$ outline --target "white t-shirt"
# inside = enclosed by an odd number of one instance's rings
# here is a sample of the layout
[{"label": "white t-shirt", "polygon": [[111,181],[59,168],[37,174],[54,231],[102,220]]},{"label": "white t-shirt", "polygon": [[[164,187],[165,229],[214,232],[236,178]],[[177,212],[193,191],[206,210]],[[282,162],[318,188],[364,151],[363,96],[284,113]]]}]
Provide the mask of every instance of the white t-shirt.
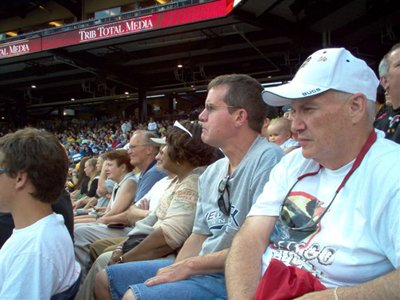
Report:
[{"label": "white t-shirt", "polygon": [[[270,238],[276,242],[270,244],[263,256],[263,273],[272,257],[280,260],[289,265],[300,267],[311,272],[327,287],[356,285],[379,277],[400,267],[400,174],[400,146],[379,136],[358,168],[349,179],[319,223],[317,231],[305,238],[282,238],[282,234],[276,238],[276,230]],[[248,216],[261,215],[279,215],[282,203],[287,193],[300,175],[318,170],[319,165],[313,161],[304,158],[301,153],[301,149],[297,149],[285,156],[271,172],[270,181],[265,185],[264,190],[251,210]],[[311,200],[320,200],[312,203],[320,205],[319,215],[331,201],[336,190],[351,167],[351,163],[335,171],[322,168],[317,175],[304,178],[292,190],[290,199],[298,198],[296,203],[303,203],[303,210],[307,211],[305,204]]]},{"label": "white t-shirt", "polygon": [[53,213],[27,227],[20,229],[14,229],[13,233],[0,250],[0,299],[49,299],[53,295],[63,292],[72,286],[78,278],[80,273],[80,266],[75,260],[73,245],[71,238],[64,224],[63,216]]},{"label": "white t-shirt", "polygon": [[136,201],[135,205],[138,206],[144,198],[150,201],[149,207],[149,211],[154,211],[157,207],[159,203],[161,197],[164,193],[167,188],[168,188],[172,181],[172,179],[167,176],[166,176],[155,183],[153,186],[145,196],[137,202]]}]

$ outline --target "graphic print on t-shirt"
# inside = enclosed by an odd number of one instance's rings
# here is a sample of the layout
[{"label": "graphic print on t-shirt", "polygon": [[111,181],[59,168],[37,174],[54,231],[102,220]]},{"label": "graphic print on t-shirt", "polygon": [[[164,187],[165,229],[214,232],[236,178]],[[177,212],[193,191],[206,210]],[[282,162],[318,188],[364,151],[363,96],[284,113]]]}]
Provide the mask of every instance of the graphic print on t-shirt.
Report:
[{"label": "graphic print on t-shirt", "polygon": [[320,225],[318,221],[325,209],[322,202],[315,197],[307,193],[292,191],[286,199],[280,216],[276,223],[274,232],[270,240],[274,242],[274,246],[280,249],[288,249],[285,242],[296,243],[302,243],[307,244],[320,229]]},{"label": "graphic print on t-shirt", "polygon": [[[205,216],[205,218],[211,231],[215,231],[214,230],[218,232],[224,228],[224,226],[232,227],[233,229],[238,230],[240,226],[239,224],[239,220],[237,218],[239,211],[234,205],[232,205],[229,217],[222,213],[219,209],[208,212]],[[219,234],[221,233],[216,233]]]},{"label": "graphic print on t-shirt", "polygon": [[276,223],[274,231],[271,237],[271,248],[273,251],[273,257],[282,261],[286,264],[302,268],[312,273],[318,278],[321,276],[314,266],[307,261],[316,260],[321,264],[327,265],[332,263],[336,250],[330,247],[323,247],[317,243],[312,243],[313,239],[321,229],[320,219],[324,212],[328,203],[324,203],[311,194],[299,191],[291,191],[285,202],[281,214]]}]

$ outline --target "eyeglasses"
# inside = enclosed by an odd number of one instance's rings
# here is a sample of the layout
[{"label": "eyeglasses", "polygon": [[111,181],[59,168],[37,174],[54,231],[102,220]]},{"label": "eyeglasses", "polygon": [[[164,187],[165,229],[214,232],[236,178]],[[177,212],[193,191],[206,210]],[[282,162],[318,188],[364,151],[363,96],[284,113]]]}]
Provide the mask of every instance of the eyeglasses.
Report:
[{"label": "eyeglasses", "polygon": [[9,170],[5,168],[0,168],[0,175],[8,172]]},{"label": "eyeglasses", "polygon": [[[229,175],[222,179],[218,185],[218,191],[219,195],[218,200],[218,206],[221,212],[226,215],[229,216],[231,208],[230,198],[229,191],[229,187],[228,182],[230,178],[230,176]],[[225,199],[224,194],[225,196],[225,190],[228,197],[228,205],[226,205]]]},{"label": "eyeglasses", "polygon": [[148,144],[133,145],[129,144],[128,146],[129,150],[133,150],[138,147],[144,146],[148,146]]},{"label": "eyeglasses", "polygon": [[235,106],[225,105],[217,105],[209,104],[205,104],[205,109],[207,112],[208,113],[212,113],[213,111],[217,111],[219,107],[220,108],[239,108]]}]

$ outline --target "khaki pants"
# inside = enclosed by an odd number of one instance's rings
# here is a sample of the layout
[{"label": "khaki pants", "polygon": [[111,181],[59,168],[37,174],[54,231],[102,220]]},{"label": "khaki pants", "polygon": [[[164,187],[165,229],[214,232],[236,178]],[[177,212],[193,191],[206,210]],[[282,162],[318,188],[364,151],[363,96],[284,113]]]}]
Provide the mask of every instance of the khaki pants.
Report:
[{"label": "khaki pants", "polygon": [[126,237],[118,237],[116,238],[110,238],[98,240],[90,245],[90,257],[91,263],[92,265],[101,254],[106,252],[113,251],[127,239]]}]

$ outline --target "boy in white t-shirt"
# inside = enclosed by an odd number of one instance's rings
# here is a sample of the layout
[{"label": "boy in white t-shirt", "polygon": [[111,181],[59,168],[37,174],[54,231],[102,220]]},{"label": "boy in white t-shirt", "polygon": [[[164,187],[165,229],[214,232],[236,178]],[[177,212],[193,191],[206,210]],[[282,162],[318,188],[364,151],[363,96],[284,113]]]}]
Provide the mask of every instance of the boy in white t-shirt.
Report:
[{"label": "boy in white t-shirt", "polygon": [[5,243],[0,251],[0,299],[57,299],[61,296],[73,297],[79,287],[80,265],[75,261],[72,240],[67,230],[62,216],[52,212],[51,204],[57,200],[65,185],[68,168],[68,160],[65,150],[55,136],[46,131],[30,128],[26,128],[13,133],[8,134],[0,139],[0,212],[11,212],[15,224],[15,228],[11,236]]}]

